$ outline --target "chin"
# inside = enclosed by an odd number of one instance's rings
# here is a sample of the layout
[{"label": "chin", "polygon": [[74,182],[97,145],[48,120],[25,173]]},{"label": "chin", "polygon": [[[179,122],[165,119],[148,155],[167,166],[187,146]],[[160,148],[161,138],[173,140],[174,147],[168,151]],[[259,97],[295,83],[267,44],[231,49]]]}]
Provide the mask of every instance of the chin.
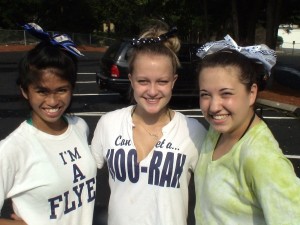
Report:
[{"label": "chin", "polygon": [[226,127],[218,125],[211,123],[210,124],[214,130],[220,133],[225,133],[229,130],[227,129],[226,128]]}]

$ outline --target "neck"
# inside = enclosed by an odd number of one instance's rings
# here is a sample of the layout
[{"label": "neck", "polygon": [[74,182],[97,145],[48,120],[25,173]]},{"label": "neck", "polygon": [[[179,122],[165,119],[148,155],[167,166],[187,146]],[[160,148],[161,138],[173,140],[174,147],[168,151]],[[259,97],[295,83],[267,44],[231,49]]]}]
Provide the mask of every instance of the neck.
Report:
[{"label": "neck", "polygon": [[37,129],[46,133],[53,135],[59,135],[65,132],[68,126],[68,123],[66,118],[62,117],[57,121],[54,123],[47,122],[42,120],[38,119],[33,115],[32,117],[27,120],[27,124],[28,123],[33,126]]},{"label": "neck", "polygon": [[251,126],[254,120],[256,115],[254,111],[253,114],[246,128],[243,133],[240,137],[239,140],[245,135]]},{"label": "neck", "polygon": [[138,108],[140,107],[135,106],[132,111],[132,118],[134,118],[136,120],[141,121],[146,124],[150,125],[160,123],[164,123],[169,122],[172,118],[172,113],[170,109],[166,108],[157,113],[154,114],[148,113],[142,109]]},{"label": "neck", "polygon": [[240,128],[244,130],[237,132],[240,134],[225,133],[220,135],[215,146],[215,149],[212,158],[213,160],[217,160],[218,159],[230,151],[234,145],[236,143],[246,134],[251,127],[252,124],[255,119],[255,114],[253,111],[253,114],[248,122],[247,126]]},{"label": "neck", "polygon": [[251,117],[252,118],[247,119],[244,126],[240,128],[237,132],[229,133],[221,133],[220,137],[219,137],[220,139],[222,135],[223,139],[224,137],[228,140],[233,140],[238,141],[244,137],[244,136],[248,131],[251,127],[255,119],[255,117],[256,115],[254,111]]}]

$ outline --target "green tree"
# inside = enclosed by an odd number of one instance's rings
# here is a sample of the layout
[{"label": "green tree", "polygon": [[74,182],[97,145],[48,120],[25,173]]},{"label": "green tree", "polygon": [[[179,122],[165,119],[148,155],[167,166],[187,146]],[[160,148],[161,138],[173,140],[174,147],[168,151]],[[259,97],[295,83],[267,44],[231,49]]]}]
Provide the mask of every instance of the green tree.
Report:
[{"label": "green tree", "polygon": [[0,0],[0,28],[7,29],[19,29],[19,23],[36,20],[35,19],[38,17],[38,13],[40,8],[41,0]]},{"label": "green tree", "polygon": [[294,24],[300,24],[300,0],[255,0],[251,1],[245,0],[164,0],[78,0],[0,0],[0,27],[4,29],[20,29],[18,22],[36,22],[47,30],[67,32],[90,33],[96,31],[102,30],[102,24],[106,22],[111,22],[115,24],[116,33],[110,35],[124,37],[131,37],[137,35],[145,24],[152,19],[163,19],[171,25],[177,25],[181,39],[185,41],[198,42],[202,43],[212,39],[221,39],[227,34],[232,35],[234,39],[243,44],[253,44],[255,41],[255,31],[258,25],[263,26],[266,30],[266,43],[275,48],[278,25],[283,23]]},{"label": "green tree", "polygon": [[52,30],[69,32],[88,33],[94,31],[95,27],[99,26],[98,17],[98,13],[96,5],[97,1],[95,0],[54,0],[48,1],[44,0],[40,11],[44,13],[39,14],[38,23],[46,25],[48,30]]},{"label": "green tree", "polygon": [[206,24],[204,27],[209,27],[206,30],[206,37],[220,39],[222,39],[225,34],[231,34],[240,44],[255,44],[255,32],[258,25],[263,26],[266,30],[266,44],[275,49],[276,44],[278,25],[284,22],[292,20],[296,23],[300,24],[299,16],[300,14],[300,1],[296,0],[255,0],[251,1],[243,0],[210,0],[212,1],[202,0],[206,19],[204,20]]}]

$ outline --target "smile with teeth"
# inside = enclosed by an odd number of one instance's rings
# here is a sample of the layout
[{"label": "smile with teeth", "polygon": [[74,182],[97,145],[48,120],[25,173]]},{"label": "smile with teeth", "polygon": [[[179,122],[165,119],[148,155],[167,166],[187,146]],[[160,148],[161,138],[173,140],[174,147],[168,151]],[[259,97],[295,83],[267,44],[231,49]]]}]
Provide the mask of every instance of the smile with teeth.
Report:
[{"label": "smile with teeth", "polygon": [[54,113],[58,112],[60,108],[49,108],[47,109],[43,109],[48,113]]},{"label": "smile with teeth", "polygon": [[158,100],[158,98],[146,98],[147,101],[153,102]]},{"label": "smile with teeth", "polygon": [[221,120],[226,118],[230,115],[226,114],[222,114],[224,115],[211,115],[212,118],[216,120]]}]

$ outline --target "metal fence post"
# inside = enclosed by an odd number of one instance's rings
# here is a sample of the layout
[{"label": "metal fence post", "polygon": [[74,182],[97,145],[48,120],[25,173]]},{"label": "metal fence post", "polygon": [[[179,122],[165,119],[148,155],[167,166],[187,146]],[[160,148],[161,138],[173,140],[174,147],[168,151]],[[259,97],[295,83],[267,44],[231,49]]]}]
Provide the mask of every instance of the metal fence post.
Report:
[{"label": "metal fence post", "polygon": [[294,51],[295,41],[293,41],[293,46],[292,53],[294,56]]},{"label": "metal fence post", "polygon": [[26,33],[27,32],[23,31],[24,37],[24,44],[26,47],[27,44],[26,37]]}]

